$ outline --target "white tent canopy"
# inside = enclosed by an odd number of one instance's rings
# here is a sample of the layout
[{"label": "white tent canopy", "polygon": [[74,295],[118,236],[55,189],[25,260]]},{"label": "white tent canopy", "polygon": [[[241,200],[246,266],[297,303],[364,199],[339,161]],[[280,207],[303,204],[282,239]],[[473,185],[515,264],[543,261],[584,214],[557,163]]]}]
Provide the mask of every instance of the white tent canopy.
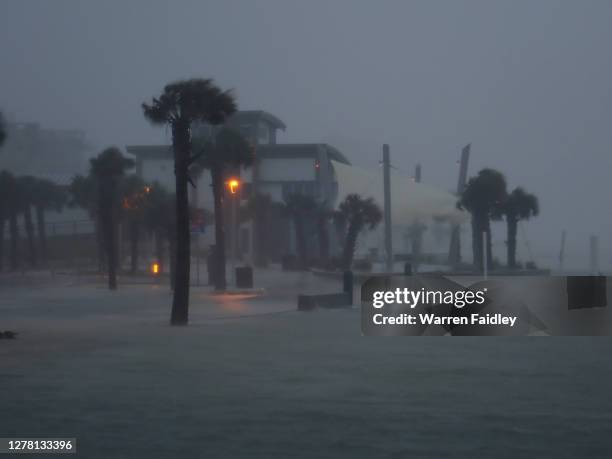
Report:
[{"label": "white tent canopy", "polygon": [[[427,222],[433,219],[438,219],[454,223],[463,223],[467,218],[466,213],[456,208],[457,197],[448,192],[429,185],[415,182],[413,178],[399,174],[392,170],[390,175],[391,191],[392,223],[394,227],[407,227],[417,222]],[[354,166],[344,164],[334,161],[333,166],[335,170],[338,186],[338,204],[349,194],[356,193],[365,198],[371,197],[375,200],[382,210],[384,201],[383,180],[383,169],[374,169],[370,170]]]}]

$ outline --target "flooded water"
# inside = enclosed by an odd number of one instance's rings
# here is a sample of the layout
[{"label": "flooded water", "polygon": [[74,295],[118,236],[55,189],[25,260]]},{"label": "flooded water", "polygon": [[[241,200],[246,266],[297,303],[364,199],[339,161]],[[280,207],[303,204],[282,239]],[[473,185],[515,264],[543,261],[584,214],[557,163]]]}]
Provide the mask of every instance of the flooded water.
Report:
[{"label": "flooded water", "polygon": [[89,286],[0,291],[0,326],[21,332],[17,340],[0,340],[0,431],[3,436],[51,436],[78,437],[79,456],[90,458],[293,458],[337,457],[341,458],[472,457],[609,458],[612,451],[612,397],[612,341],[607,338],[373,338],[361,336],[359,310],[295,312],[295,296],[300,291],[335,288],[332,281],[315,280],[305,273],[280,277],[267,296],[254,298],[213,298],[204,290],[193,291],[190,327],[177,329],[166,326],[170,296],[162,287],[128,286],[115,293]]}]

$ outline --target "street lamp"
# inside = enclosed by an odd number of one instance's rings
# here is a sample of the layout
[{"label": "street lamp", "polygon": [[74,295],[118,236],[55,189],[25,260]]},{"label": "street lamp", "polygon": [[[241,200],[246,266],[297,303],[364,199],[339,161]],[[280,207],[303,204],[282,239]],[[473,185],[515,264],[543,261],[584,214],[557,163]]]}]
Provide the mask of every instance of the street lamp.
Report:
[{"label": "street lamp", "polygon": [[237,194],[240,186],[240,182],[239,179],[233,178],[228,180],[227,184],[230,194]]},{"label": "street lamp", "polygon": [[232,197],[232,226],[231,249],[231,257],[232,261],[231,266],[231,275],[232,283],[235,283],[235,266],[237,255],[238,222],[238,218],[237,216],[240,197],[239,195],[241,183],[239,178],[232,177],[227,180],[226,184],[229,192]]}]

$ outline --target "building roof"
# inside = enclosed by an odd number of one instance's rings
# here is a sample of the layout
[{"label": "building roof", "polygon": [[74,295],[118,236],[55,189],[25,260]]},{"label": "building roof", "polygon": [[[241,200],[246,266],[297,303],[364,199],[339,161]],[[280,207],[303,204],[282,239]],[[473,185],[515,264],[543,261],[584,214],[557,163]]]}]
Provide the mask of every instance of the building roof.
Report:
[{"label": "building roof", "polygon": [[261,110],[247,110],[245,111],[238,111],[232,115],[230,119],[230,123],[235,122],[250,122],[259,120],[263,120],[272,126],[277,129],[285,130],[286,126],[284,122],[274,115],[268,112]]}]

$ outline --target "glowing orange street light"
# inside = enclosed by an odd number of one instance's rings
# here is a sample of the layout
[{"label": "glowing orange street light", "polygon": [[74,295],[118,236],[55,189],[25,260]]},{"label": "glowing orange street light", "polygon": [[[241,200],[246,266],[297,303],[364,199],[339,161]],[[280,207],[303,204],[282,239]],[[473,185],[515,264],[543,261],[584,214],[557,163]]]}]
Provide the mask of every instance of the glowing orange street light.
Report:
[{"label": "glowing orange street light", "polygon": [[233,178],[227,181],[228,188],[231,194],[235,194],[237,193],[240,186],[240,182],[238,179],[234,178]]},{"label": "glowing orange street light", "polygon": [[160,265],[158,262],[153,262],[151,265],[151,273],[155,276],[159,275],[161,270]]}]

